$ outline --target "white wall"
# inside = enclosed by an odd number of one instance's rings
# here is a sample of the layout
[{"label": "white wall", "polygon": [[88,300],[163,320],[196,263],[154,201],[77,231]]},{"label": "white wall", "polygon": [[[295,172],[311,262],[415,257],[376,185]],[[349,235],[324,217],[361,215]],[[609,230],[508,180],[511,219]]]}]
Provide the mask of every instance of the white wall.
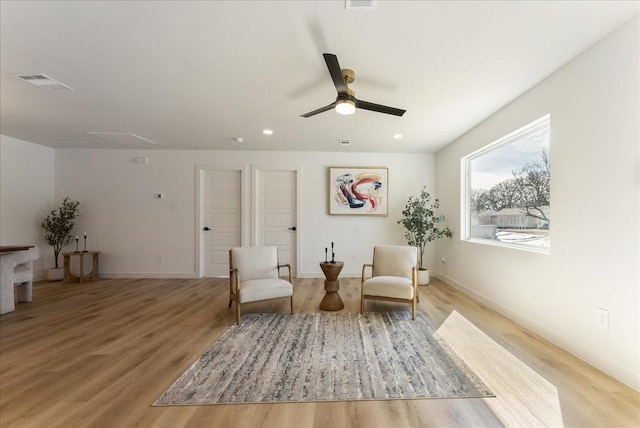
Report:
[{"label": "white wall", "polygon": [[42,220],[54,206],[54,159],[55,151],[50,148],[6,136],[0,134],[0,245],[30,244],[39,246],[40,252],[40,259],[34,262],[34,275],[36,279],[44,278],[46,269],[53,266],[53,250],[44,242],[44,233],[40,226]]},{"label": "white wall", "polygon": [[[335,242],[336,259],[346,262],[342,276],[360,276],[362,263],[370,263],[374,244],[405,244],[403,229],[397,222],[408,197],[417,194],[423,185],[435,193],[435,155],[377,153],[367,154],[328,152],[284,152],[111,150],[60,149],[56,153],[56,195],[58,199],[68,196],[81,202],[82,216],[79,220],[78,235],[88,232],[88,248],[101,250],[100,271],[103,276],[122,277],[189,277],[197,275],[196,256],[196,165],[256,165],[295,165],[300,167],[302,207],[298,225],[301,258],[298,262],[299,276],[323,277],[318,263],[324,259],[324,248]],[[389,168],[389,213],[388,217],[328,216],[328,166],[384,166]],[[433,261],[435,250],[434,244],[425,256],[427,265]],[[134,157],[148,157],[149,164],[135,164]],[[155,256],[160,253],[164,255],[164,263],[158,263]],[[180,203],[181,210],[171,210],[171,203]],[[155,199],[156,193],[165,193],[165,199]]]},{"label": "white wall", "polygon": [[[437,193],[458,239],[438,241],[437,256],[446,256],[447,263],[439,265],[439,273],[442,278],[636,389],[640,389],[640,308],[639,239],[640,233],[639,64],[638,17],[593,47],[437,154]],[[460,241],[460,158],[547,113],[551,115],[551,246],[549,255]],[[609,330],[597,325],[597,307],[609,309]]]},{"label": "white wall", "polygon": [[[454,232],[454,239],[442,239],[428,249],[425,264],[438,272],[440,277],[635,388],[640,390],[640,324],[639,221],[640,179],[638,83],[638,18],[570,63],[434,156],[430,155],[263,152],[80,150],[54,150],[4,136],[0,138],[1,194],[0,244],[30,241],[42,244],[40,220],[64,195],[81,201],[78,234],[88,231],[88,248],[102,250],[101,274],[105,276],[196,276],[195,169],[196,164],[299,164],[302,172],[302,215],[298,226],[304,252],[299,264],[300,276],[321,276],[318,263],[328,242],[335,241],[337,257],[345,261],[345,275],[359,276],[361,264],[370,261],[372,246],[377,243],[404,243],[403,232],[396,222],[408,196],[417,194],[423,183],[441,199],[441,208]],[[549,112],[552,118],[552,200],[551,253],[547,255],[459,241],[459,158]],[[391,214],[387,217],[345,217],[327,215],[327,167],[332,166],[361,166],[389,166]],[[610,311],[609,330],[598,327],[595,308],[604,307]],[[148,166],[133,163],[136,155],[150,158]],[[164,253],[166,262],[157,264],[155,254]],[[171,210],[171,202],[179,202],[182,210]],[[163,201],[153,198],[159,192],[166,193]],[[45,246],[44,260],[53,260]],[[434,263],[445,255],[447,263]]]}]

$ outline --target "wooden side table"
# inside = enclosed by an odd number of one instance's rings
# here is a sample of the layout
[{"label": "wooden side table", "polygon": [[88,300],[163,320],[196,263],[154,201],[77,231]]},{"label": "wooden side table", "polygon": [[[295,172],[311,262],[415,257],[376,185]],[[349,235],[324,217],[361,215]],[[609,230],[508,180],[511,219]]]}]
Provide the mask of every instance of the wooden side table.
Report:
[{"label": "wooden side table", "polygon": [[[85,280],[98,281],[99,261],[99,257],[100,251],[87,251],[85,252],[71,252],[63,253],[64,259],[64,272],[63,283],[79,282],[81,283],[85,281]],[[79,256],[79,275],[77,276],[71,273],[70,268],[71,256]],[[92,255],[92,269],[90,273],[84,274],[84,255]]]},{"label": "wooden side table", "polygon": [[333,263],[327,262],[321,262],[320,266],[326,278],[324,285],[326,293],[320,305],[320,309],[327,311],[336,311],[344,309],[344,305],[338,293],[339,287],[339,282],[338,277],[344,265],[340,260]]}]

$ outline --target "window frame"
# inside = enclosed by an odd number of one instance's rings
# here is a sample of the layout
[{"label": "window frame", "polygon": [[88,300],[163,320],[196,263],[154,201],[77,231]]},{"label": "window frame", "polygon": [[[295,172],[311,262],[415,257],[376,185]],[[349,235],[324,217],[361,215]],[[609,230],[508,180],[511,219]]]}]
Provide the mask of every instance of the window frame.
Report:
[{"label": "window frame", "polygon": [[460,184],[461,182],[460,201],[460,240],[466,242],[501,247],[510,248],[544,254],[550,254],[551,245],[550,238],[550,227],[549,230],[549,245],[545,247],[515,243],[507,243],[497,240],[477,238],[471,238],[471,174],[470,167],[471,161],[499,148],[520,140],[547,128],[549,129],[549,151],[551,143],[551,118],[549,113],[492,142],[460,158]]}]

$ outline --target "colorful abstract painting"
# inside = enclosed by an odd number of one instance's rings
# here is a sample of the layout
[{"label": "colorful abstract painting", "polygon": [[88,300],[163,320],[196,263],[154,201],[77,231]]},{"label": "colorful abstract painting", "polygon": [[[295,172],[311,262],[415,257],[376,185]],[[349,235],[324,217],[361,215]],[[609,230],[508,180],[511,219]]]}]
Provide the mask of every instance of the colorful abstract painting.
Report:
[{"label": "colorful abstract painting", "polygon": [[379,215],[386,216],[388,212],[388,169],[383,167],[329,167],[329,214],[336,215]]}]

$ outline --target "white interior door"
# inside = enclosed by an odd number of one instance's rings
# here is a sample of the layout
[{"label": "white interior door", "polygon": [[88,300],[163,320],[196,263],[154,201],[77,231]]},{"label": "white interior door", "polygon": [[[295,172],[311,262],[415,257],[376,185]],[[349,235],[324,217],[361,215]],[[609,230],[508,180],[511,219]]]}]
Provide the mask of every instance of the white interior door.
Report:
[{"label": "white interior door", "polygon": [[234,246],[242,246],[241,226],[242,220],[242,170],[208,170],[204,172],[203,216],[202,221],[203,225],[204,253],[204,277],[229,276],[229,249]]},{"label": "white interior door", "polygon": [[256,176],[256,245],[278,246],[278,256],[280,264],[290,264],[293,277],[297,271],[297,250],[296,246],[297,240],[297,170],[258,170]]}]

